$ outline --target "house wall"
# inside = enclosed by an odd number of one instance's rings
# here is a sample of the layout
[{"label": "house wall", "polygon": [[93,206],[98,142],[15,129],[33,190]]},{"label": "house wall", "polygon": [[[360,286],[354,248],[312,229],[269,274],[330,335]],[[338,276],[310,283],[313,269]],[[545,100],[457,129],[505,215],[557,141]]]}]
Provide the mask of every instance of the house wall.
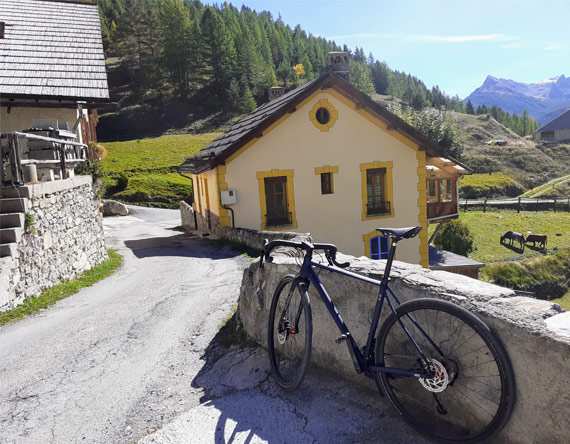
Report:
[{"label": "house wall", "polygon": [[61,122],[67,122],[71,130],[77,119],[77,110],[66,108],[35,108],[15,107],[11,108],[10,113],[8,113],[8,108],[3,105],[0,109],[0,132],[22,131],[32,126],[32,120],[40,119],[53,120],[57,120]]},{"label": "house wall", "polygon": [[555,131],[555,140],[560,141],[567,140],[565,141],[570,140],[570,129],[563,129],[565,130],[561,130]]},{"label": "house wall", "polygon": [[[333,91],[326,91],[312,96],[299,106],[296,112],[288,114],[253,144],[226,162],[225,175],[219,174],[223,186],[237,191],[237,204],[233,205],[236,227],[263,229],[260,199],[260,183],[256,173],[281,170],[274,175],[283,175],[285,170],[292,170],[293,197],[289,196],[290,212],[294,209],[296,224],[281,229],[288,231],[310,232],[315,242],[334,242],[341,251],[358,256],[366,254],[364,236],[374,236],[376,227],[398,227],[424,225],[421,241],[425,246],[420,247],[420,238],[402,243],[398,251],[398,259],[427,266],[427,224],[425,214],[425,154],[393,131],[388,131],[368,115],[355,109],[351,103]],[[392,216],[363,220],[363,190],[361,164],[374,163],[392,162],[393,212]],[[338,119],[328,131],[320,131],[310,119],[310,112],[320,100],[327,100],[338,112]],[[327,167],[338,167],[338,173],[333,174],[334,194],[322,195],[320,179],[314,168]]]}]

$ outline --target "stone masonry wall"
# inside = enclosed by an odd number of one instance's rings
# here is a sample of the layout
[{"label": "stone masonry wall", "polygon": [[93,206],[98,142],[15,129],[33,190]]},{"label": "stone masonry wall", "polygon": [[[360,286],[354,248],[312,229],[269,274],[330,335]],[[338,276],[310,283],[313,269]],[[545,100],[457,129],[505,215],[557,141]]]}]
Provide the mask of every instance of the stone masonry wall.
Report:
[{"label": "stone masonry wall", "polygon": [[[541,444],[568,442],[570,401],[570,313],[562,313],[559,306],[550,302],[515,296],[513,291],[466,277],[441,271],[432,271],[401,262],[394,262],[391,287],[403,301],[421,297],[433,297],[450,301],[474,313],[487,323],[498,339],[504,344],[514,369],[516,388],[516,404],[510,421],[493,443]],[[272,295],[281,277],[290,273],[297,273],[299,268],[294,259],[276,254],[274,262],[261,269],[257,259],[244,272],[238,307],[239,319],[246,332],[260,344],[266,347],[267,323]],[[322,270],[319,276],[358,344],[364,345],[369,330],[379,288],[367,283]],[[313,341],[312,364],[359,383],[371,390],[375,390],[375,384],[369,379],[356,373],[345,344],[337,345],[334,340],[340,335],[337,328],[317,293],[311,288],[309,295],[313,316]],[[375,261],[364,257],[356,258],[339,254],[339,262],[351,262],[349,270],[376,279],[381,279],[384,261]],[[555,324],[562,327],[554,332],[548,327]]]},{"label": "stone masonry wall", "polygon": [[33,222],[18,242],[16,256],[12,260],[11,278],[12,306],[19,305],[27,296],[36,295],[43,290],[63,281],[70,279],[104,261],[107,257],[101,214],[93,193],[91,176],[78,176],[66,180],[50,182],[29,186],[30,192],[27,214],[33,218]]}]

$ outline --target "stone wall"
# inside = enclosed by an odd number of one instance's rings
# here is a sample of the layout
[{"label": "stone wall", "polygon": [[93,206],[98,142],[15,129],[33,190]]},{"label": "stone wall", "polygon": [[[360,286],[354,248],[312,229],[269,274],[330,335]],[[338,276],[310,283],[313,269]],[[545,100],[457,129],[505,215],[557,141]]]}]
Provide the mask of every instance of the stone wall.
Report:
[{"label": "stone wall", "polygon": [[[397,295],[404,300],[422,297],[433,297],[451,301],[474,313],[486,322],[505,347],[513,365],[516,381],[516,405],[509,423],[493,443],[544,443],[567,442],[570,406],[570,313],[562,313],[559,306],[550,302],[514,296],[514,291],[465,277],[441,271],[432,271],[401,262],[394,262],[391,286]],[[248,334],[260,344],[266,347],[267,321],[272,294],[280,278],[289,273],[295,273],[299,270],[293,258],[276,256],[274,262],[259,270],[259,260],[254,261],[244,273],[238,308],[240,321]],[[370,325],[377,296],[378,287],[323,270],[319,275],[358,344],[364,345]],[[317,293],[313,289],[309,293],[313,315],[313,343],[312,364],[355,381],[374,391],[376,386],[367,377],[356,374],[345,343],[338,345],[333,341],[340,335],[337,328]],[[356,258],[339,254],[339,261],[351,262],[350,270],[378,280],[382,274],[384,261],[374,261],[364,257]],[[548,325],[558,325],[557,334],[548,329]]]},{"label": "stone wall", "polygon": [[28,219],[33,221],[18,241],[15,256],[1,265],[4,270],[11,264],[8,286],[0,289],[7,293],[0,301],[0,309],[8,309],[21,303],[26,297],[39,294],[43,290],[63,281],[70,279],[104,261],[107,257],[102,222],[102,215],[99,211],[98,203],[94,198],[91,176],[78,176],[73,178],[27,186],[28,199],[27,210]]}]

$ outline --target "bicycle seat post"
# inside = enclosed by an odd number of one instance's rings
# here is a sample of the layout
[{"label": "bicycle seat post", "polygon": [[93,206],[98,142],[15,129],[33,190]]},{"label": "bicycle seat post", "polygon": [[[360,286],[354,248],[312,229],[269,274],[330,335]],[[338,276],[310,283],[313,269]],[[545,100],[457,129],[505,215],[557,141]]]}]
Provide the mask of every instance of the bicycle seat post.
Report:
[{"label": "bicycle seat post", "polygon": [[392,242],[390,247],[389,254],[386,264],[384,274],[382,280],[383,282],[387,282],[389,279],[390,274],[393,260],[394,260],[398,239],[394,238]]}]

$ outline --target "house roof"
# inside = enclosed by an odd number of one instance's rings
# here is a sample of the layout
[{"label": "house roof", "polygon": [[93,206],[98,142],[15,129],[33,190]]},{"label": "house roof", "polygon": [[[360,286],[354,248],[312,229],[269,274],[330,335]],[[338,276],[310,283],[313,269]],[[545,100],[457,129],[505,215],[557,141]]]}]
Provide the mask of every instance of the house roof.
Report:
[{"label": "house roof", "polygon": [[[411,126],[363,93],[358,90],[341,77],[331,72],[290,91],[279,98],[264,104],[245,117],[195,155],[187,158],[185,162],[178,168],[179,172],[199,174],[224,163],[227,158],[253,139],[261,137],[264,130],[269,127],[287,113],[292,113],[301,102],[319,90],[333,88],[354,102],[358,107],[367,111],[378,118],[389,126],[390,130],[400,132],[416,143],[431,156],[436,157],[443,156],[441,147],[424,136]],[[461,165],[456,161],[452,159],[454,163]],[[465,168],[465,173],[469,170]]]},{"label": "house roof", "polygon": [[549,122],[542,127],[535,131],[537,132],[546,131],[553,131],[557,130],[570,129],[570,109],[565,112],[559,116]]},{"label": "house roof", "polygon": [[109,102],[109,95],[98,8],[95,3],[45,0],[0,0],[0,21],[5,23],[5,31],[4,38],[0,38],[0,95],[4,98],[35,98],[100,102]]},{"label": "house roof", "polygon": [[485,266],[485,264],[451,252],[430,246],[429,249],[429,268],[435,270],[445,270],[445,269],[458,267],[465,268],[481,268]]}]

